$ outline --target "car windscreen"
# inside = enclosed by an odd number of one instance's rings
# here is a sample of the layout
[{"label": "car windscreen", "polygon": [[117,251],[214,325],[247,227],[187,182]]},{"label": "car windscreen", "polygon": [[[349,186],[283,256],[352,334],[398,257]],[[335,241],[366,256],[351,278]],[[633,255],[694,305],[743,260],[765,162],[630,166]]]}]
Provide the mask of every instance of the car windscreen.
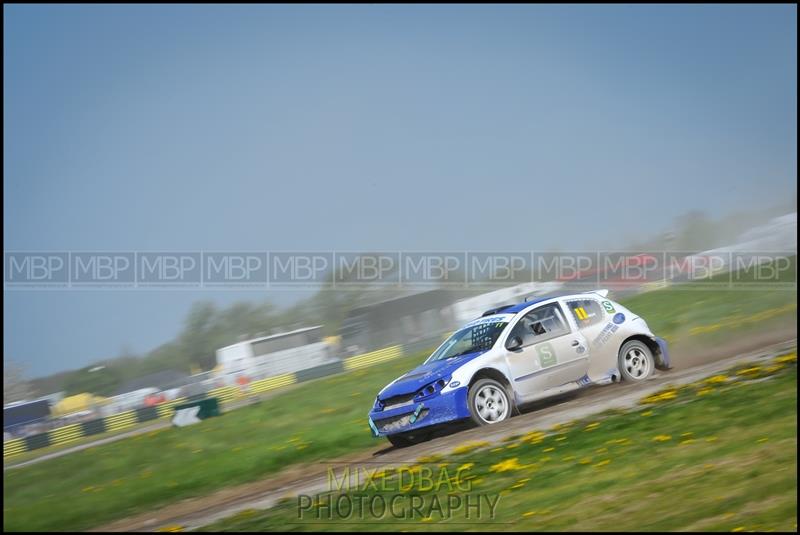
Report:
[{"label": "car windscreen", "polygon": [[488,319],[471,324],[457,331],[441,345],[427,361],[429,362],[451,358],[461,355],[491,349],[508,323],[507,318]]}]

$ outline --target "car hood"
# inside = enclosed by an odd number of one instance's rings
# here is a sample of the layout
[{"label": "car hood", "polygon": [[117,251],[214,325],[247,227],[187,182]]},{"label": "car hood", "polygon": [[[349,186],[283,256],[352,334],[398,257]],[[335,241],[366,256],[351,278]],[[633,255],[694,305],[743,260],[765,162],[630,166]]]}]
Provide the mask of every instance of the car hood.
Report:
[{"label": "car hood", "polygon": [[485,353],[487,350],[462,355],[451,359],[440,360],[421,365],[408,372],[385,387],[378,395],[379,400],[384,400],[395,396],[411,394],[425,386],[441,378],[445,378],[452,374],[455,370],[471,360]]}]

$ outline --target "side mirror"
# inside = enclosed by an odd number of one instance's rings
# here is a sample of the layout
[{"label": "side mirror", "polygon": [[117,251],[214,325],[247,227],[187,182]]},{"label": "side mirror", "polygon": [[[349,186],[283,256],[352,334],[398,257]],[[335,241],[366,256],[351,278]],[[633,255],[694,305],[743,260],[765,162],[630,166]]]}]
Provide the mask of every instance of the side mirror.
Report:
[{"label": "side mirror", "polygon": [[509,339],[506,345],[506,348],[511,351],[515,351],[521,348],[523,343],[522,338],[518,336],[514,336],[510,339]]}]

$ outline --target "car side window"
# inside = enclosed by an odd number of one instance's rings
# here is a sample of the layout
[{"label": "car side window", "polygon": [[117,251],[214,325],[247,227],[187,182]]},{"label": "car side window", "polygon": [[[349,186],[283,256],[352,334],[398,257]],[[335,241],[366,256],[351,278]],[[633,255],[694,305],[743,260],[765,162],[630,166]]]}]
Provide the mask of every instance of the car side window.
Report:
[{"label": "car side window", "polygon": [[593,299],[582,299],[578,300],[572,300],[567,303],[575,319],[577,324],[580,329],[594,325],[602,321],[604,316],[603,309],[599,302]]},{"label": "car side window", "polygon": [[519,336],[522,341],[522,347],[546,341],[563,335],[569,333],[569,329],[561,308],[558,303],[551,303],[537,308],[528,313],[519,320],[509,335],[508,340],[511,340],[515,336]]}]

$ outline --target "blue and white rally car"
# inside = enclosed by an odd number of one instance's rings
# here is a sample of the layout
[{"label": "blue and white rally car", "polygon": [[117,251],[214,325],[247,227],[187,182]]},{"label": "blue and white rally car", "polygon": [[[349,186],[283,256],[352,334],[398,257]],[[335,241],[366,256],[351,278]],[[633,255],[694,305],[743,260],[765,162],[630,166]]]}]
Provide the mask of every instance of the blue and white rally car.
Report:
[{"label": "blue and white rally car", "polygon": [[652,333],[644,320],[621,305],[608,299],[608,290],[554,297],[547,297],[492,309],[455,332],[420,366],[400,377],[380,391],[369,414],[369,424],[375,436],[386,436],[394,446],[406,446],[426,439],[434,425],[470,418],[479,425],[493,424],[510,418],[519,405],[594,384],[605,384],[622,380],[635,382],[647,379],[657,369],[668,369],[670,365],[666,342]]}]

